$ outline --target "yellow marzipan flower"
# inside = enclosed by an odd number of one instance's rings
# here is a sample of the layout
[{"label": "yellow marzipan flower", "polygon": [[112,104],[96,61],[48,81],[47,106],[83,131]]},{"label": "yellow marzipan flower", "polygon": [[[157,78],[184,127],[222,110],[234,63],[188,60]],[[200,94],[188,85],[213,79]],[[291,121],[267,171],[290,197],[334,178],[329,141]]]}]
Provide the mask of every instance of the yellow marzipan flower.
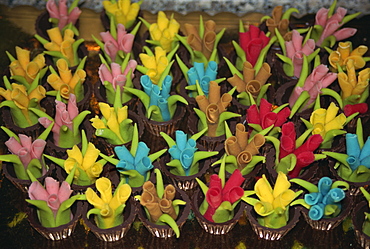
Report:
[{"label": "yellow marzipan flower", "polygon": [[360,45],[360,46],[353,50],[352,49],[352,43],[349,41],[346,42],[340,42],[339,41],[337,50],[330,53],[329,58],[329,62],[332,67],[338,70],[337,65],[338,63],[340,67],[345,67],[347,64],[349,60],[353,60],[353,64],[356,70],[364,67],[366,63],[363,57],[363,55],[367,52],[368,48],[368,47],[364,45]]},{"label": "yellow marzipan flower", "polygon": [[166,56],[166,51],[161,48],[162,47],[156,46],[158,47],[155,47],[154,55],[152,56],[143,53],[139,54],[139,56],[142,62],[144,67],[148,69],[147,73],[146,73],[150,78],[153,84],[158,84],[158,82],[162,74],[170,62],[168,60]]},{"label": "yellow marzipan flower", "polygon": [[103,1],[103,6],[108,15],[113,15],[115,20],[116,24],[120,23],[124,25],[126,29],[129,29],[135,22],[137,18],[138,14],[140,10],[140,6],[141,2],[137,2],[133,3],[129,0],[108,1],[108,0],[107,1]]}]

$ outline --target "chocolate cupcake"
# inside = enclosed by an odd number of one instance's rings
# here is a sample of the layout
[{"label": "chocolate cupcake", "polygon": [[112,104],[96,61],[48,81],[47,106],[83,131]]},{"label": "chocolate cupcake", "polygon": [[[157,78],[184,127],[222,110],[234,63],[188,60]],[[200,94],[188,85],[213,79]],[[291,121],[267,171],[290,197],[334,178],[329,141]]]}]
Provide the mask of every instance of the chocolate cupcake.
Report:
[{"label": "chocolate cupcake", "polygon": [[356,239],[359,244],[364,248],[370,248],[370,236],[364,233],[363,230],[363,226],[365,219],[365,212],[369,212],[368,202],[366,201],[361,201],[355,206],[352,212],[351,217]]}]

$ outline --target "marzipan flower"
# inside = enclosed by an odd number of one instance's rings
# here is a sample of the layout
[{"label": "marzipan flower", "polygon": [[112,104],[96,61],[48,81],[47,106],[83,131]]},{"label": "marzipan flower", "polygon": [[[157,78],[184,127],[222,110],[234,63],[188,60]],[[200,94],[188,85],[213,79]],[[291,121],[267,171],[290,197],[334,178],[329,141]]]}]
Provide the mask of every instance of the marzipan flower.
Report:
[{"label": "marzipan flower", "polygon": [[95,183],[95,182],[100,176],[103,170],[103,167],[107,161],[104,159],[97,160],[99,156],[100,152],[93,143],[87,142],[86,137],[83,130],[83,140],[81,149],[76,145],[73,146],[72,149],[67,150],[68,158],[65,160],[48,155],[44,155],[46,157],[60,166],[69,174],[75,170],[73,178],[73,184],[81,186],[87,186]]},{"label": "marzipan flower", "polygon": [[76,41],[74,38],[74,32],[70,29],[65,29],[63,34],[58,27],[56,27],[51,29],[47,30],[48,35],[50,39],[50,41],[43,38],[36,34],[35,37],[42,44],[46,50],[44,53],[50,55],[54,58],[63,58],[67,60],[69,68],[75,66],[79,63],[79,58],[77,52],[78,48],[84,40],[82,38]]},{"label": "marzipan flower", "polygon": [[298,178],[292,179],[290,181],[299,185],[305,188],[309,193],[305,194],[303,199],[299,199],[294,201],[291,205],[300,204],[309,210],[308,215],[311,220],[318,220],[332,218],[337,217],[341,213],[342,209],[342,202],[346,196],[344,191],[349,189],[349,184],[344,181],[337,181],[333,182],[329,177],[321,177],[317,185]]},{"label": "marzipan flower", "polygon": [[123,223],[124,219],[123,213],[126,206],[126,202],[131,194],[131,188],[128,184],[124,184],[120,183],[112,195],[112,187],[111,182],[107,177],[102,177],[96,180],[95,185],[100,194],[100,196],[90,187],[86,190],[85,194],[87,201],[95,207],[89,210],[87,214],[87,219],[93,214],[98,227],[102,229],[108,229],[119,225]]},{"label": "marzipan flower", "polygon": [[30,199],[25,199],[28,203],[37,207],[38,218],[40,222],[43,227],[51,228],[56,227],[67,224],[72,220],[73,216],[71,209],[71,206],[78,200],[85,200],[84,196],[79,194],[70,196],[73,191],[71,189],[71,182],[73,177],[73,173],[64,181],[61,184],[57,181],[51,177],[45,177],[45,186],[42,186],[40,182],[29,172],[32,183],[29,188],[28,193]]},{"label": "marzipan flower", "polygon": [[[357,73],[356,71],[355,60],[349,59],[346,64],[346,73],[339,69],[338,78],[339,85],[341,89],[341,97],[344,102],[344,105],[349,104],[353,104],[364,103],[367,99],[369,95],[370,68],[364,69]],[[356,78],[357,75],[357,80]]]},{"label": "marzipan flower", "polygon": [[200,16],[199,23],[199,30],[192,24],[186,23],[184,24],[186,38],[179,35],[176,36],[180,41],[186,47],[190,54],[190,64],[194,65],[195,62],[207,64],[207,62],[211,61],[215,61],[218,63],[217,47],[226,29],[224,28],[218,33],[215,32],[216,28],[216,24],[213,20],[209,20],[204,23],[202,16]]},{"label": "marzipan flower", "polygon": [[353,42],[347,41],[345,42],[340,42],[338,43],[338,47],[336,51],[331,50],[327,47],[326,49],[330,54],[328,59],[330,64],[334,69],[339,70],[338,66],[342,68],[344,70],[346,70],[347,64],[350,60],[354,61],[352,63],[355,70],[361,69],[365,66],[366,62],[370,60],[370,57],[363,57],[368,50],[368,47],[364,45],[361,45],[354,49],[353,50],[352,43]]},{"label": "marzipan flower", "polygon": [[[40,105],[40,101],[46,96],[46,92],[45,88],[39,85],[39,73],[33,81],[31,85],[21,85],[14,83],[10,83],[6,76],[3,77],[4,84],[6,89],[0,87],[0,94],[5,100],[0,103],[0,108],[6,106],[10,108],[10,112],[14,123],[19,127],[24,128],[32,126],[38,123],[38,118],[31,109],[37,109],[41,111],[43,109]],[[28,88],[25,87],[28,86]]]},{"label": "marzipan flower", "polygon": [[102,2],[107,15],[109,16],[112,21],[112,18],[116,27],[118,24],[122,24],[128,29],[132,27],[136,20],[139,12],[140,10],[140,6],[143,1],[143,0],[133,3],[132,4],[130,0],[118,0],[120,1],[112,0],[106,0]]},{"label": "marzipan flower", "polygon": [[166,15],[163,11],[159,11],[157,15],[157,23],[148,24],[144,19],[140,18],[149,30],[151,40],[145,41],[156,46],[160,46],[166,53],[168,53],[175,48],[178,42],[176,36],[178,33],[180,26],[180,24],[175,20],[172,14],[169,20]]},{"label": "marzipan flower", "polygon": [[85,116],[91,113],[90,111],[86,110],[80,113],[79,113],[76,102],[76,98],[74,94],[71,94],[67,105],[59,100],[55,100],[56,104],[56,113],[54,119],[43,112],[34,108],[30,109],[39,117],[38,122],[46,128],[52,125],[53,138],[53,142],[58,146],[64,148],[70,148],[75,145],[80,143],[82,139],[79,127],[84,120]]},{"label": "marzipan flower", "polygon": [[170,62],[171,58],[168,58],[165,50],[158,46],[156,46],[154,50],[154,54],[150,49],[146,48],[145,49],[146,53],[140,53],[139,56],[142,63],[142,67],[138,66],[137,69],[144,74],[149,76],[149,77],[152,82],[152,83],[157,85],[162,75],[166,70],[172,63]]},{"label": "marzipan flower", "polygon": [[138,130],[136,124],[134,124],[134,132],[130,150],[126,149],[125,145],[115,147],[114,150],[118,158],[114,158],[100,153],[100,155],[109,162],[115,165],[125,183],[127,183],[132,187],[139,187],[143,186],[144,182],[149,181],[150,171],[154,167],[152,163],[167,151],[167,149],[163,149],[154,153],[149,155],[150,150],[144,142],[139,142]]},{"label": "marzipan flower", "polygon": [[52,87],[56,91],[50,91],[46,94],[55,96],[58,94],[60,94],[63,100],[67,100],[70,98],[70,94],[74,94],[76,96],[77,102],[81,101],[84,97],[84,89],[83,84],[87,76],[86,72],[83,68],[85,63],[86,56],[80,63],[76,70],[72,75],[71,69],[69,69],[68,62],[63,58],[57,60],[56,64],[58,71],[55,71],[51,65],[50,68],[51,74],[47,77],[47,81]]},{"label": "marzipan flower", "polygon": [[132,95],[124,91],[124,87],[133,87],[132,79],[134,78],[134,72],[138,63],[134,60],[131,60],[129,56],[125,57],[123,62],[121,65],[114,62],[109,65],[101,56],[102,63],[99,67],[98,75],[102,83],[106,90],[106,98],[108,103],[112,105],[115,103],[116,95],[118,88],[120,89],[121,99],[121,103],[125,103],[132,99]]},{"label": "marzipan flower", "polygon": [[[255,211],[259,216],[258,221],[261,225],[269,228],[278,229],[288,224],[289,218],[289,209],[291,202],[299,196],[303,192],[302,190],[295,192],[290,189],[291,184],[284,173],[279,172],[273,189],[267,179],[265,174],[257,181],[254,187],[254,191],[246,191],[242,199],[244,201],[253,206]],[[257,195],[258,199],[250,197],[249,196],[254,194]]]},{"label": "marzipan flower", "polygon": [[199,109],[195,108],[194,109],[199,118],[198,130],[202,130],[208,128],[207,132],[207,136],[212,137],[220,136],[225,134],[225,121],[231,118],[235,117],[239,117],[241,115],[235,113],[226,111],[230,104],[232,100],[232,95],[229,93],[220,94],[222,88],[215,81],[211,81],[209,85],[209,93],[207,97],[201,90],[199,86],[198,88],[201,93],[196,97],[196,101],[198,105]]},{"label": "marzipan flower", "polygon": [[180,211],[179,205],[190,205],[183,200],[179,199],[175,199],[176,192],[176,188],[171,184],[164,186],[161,172],[159,169],[155,169],[156,179],[156,186],[150,181],[146,181],[143,185],[143,189],[142,194],[135,197],[145,209],[149,220],[157,225],[164,225],[166,224],[172,228],[178,239],[180,235],[180,230],[176,222],[178,218]]},{"label": "marzipan flower", "polygon": [[[336,160],[336,164],[335,167],[340,177],[347,181],[354,182],[366,182],[370,181],[370,137],[364,138],[362,123],[360,117],[357,121],[356,134],[348,133],[346,135],[346,153],[342,153],[326,151],[322,152]],[[363,140],[366,139],[366,141]]]},{"label": "marzipan flower", "polygon": [[300,12],[295,8],[291,8],[287,9],[283,14],[283,6],[276,6],[272,11],[271,16],[264,16],[261,18],[261,22],[265,21],[267,28],[271,35],[269,36],[271,37],[275,36],[275,29],[277,29],[281,35],[286,39],[284,40],[288,40],[289,34],[288,35],[289,29],[289,21],[291,14],[295,12],[298,13]]},{"label": "marzipan flower", "polygon": [[11,62],[9,66],[10,71],[11,75],[11,78],[24,85],[30,85],[39,73],[41,78],[44,76],[47,70],[47,67],[45,67],[45,58],[43,54],[39,54],[31,60],[30,55],[30,51],[26,49],[23,49],[17,46],[15,48],[17,58],[14,58],[7,50],[6,52],[8,57]]},{"label": "marzipan flower", "polygon": [[338,1],[334,0],[332,4],[329,9],[321,8],[316,14],[315,19],[315,23],[314,27],[312,31],[312,37],[316,42],[316,46],[323,47],[327,46],[332,47],[336,41],[340,41],[348,38],[354,35],[358,30],[354,28],[341,28],[343,25],[356,17],[360,14],[360,12],[348,15],[346,17],[347,9],[340,7],[337,8],[335,14],[334,12],[337,2]]},{"label": "marzipan flower", "polygon": [[213,156],[219,153],[216,151],[198,151],[198,148],[196,146],[196,141],[200,136],[206,132],[206,129],[195,134],[188,139],[187,134],[180,130],[175,130],[175,140],[170,137],[170,136],[163,132],[160,133],[167,143],[169,147],[168,151],[171,156],[171,161],[165,164],[168,166],[172,167],[170,171],[173,174],[183,176],[191,176],[197,174],[199,171],[199,161]]},{"label": "marzipan flower", "polygon": [[99,41],[94,35],[93,37],[96,42],[104,53],[105,57],[109,64],[115,62],[121,65],[124,61],[125,57],[130,56],[133,46],[135,35],[139,27],[140,23],[129,33],[127,32],[125,26],[122,24],[118,24],[117,26],[113,26],[111,30],[104,32],[99,32],[103,42]]},{"label": "marzipan flower", "polygon": [[[101,102],[98,103],[100,112],[102,113],[102,119],[96,116],[90,120],[93,126],[96,130],[94,135],[105,138],[110,144],[116,145],[120,145],[131,141],[133,136],[134,125],[132,120],[128,118],[128,106],[122,106],[121,101],[115,101],[113,107],[109,106],[109,104]],[[120,90],[118,89],[117,94],[118,100],[119,92]]]},{"label": "marzipan flower", "polygon": [[61,31],[64,27],[71,23],[76,31],[75,25],[79,17],[82,12],[78,7],[79,0],[74,0],[71,4],[69,8],[67,6],[67,0],[59,0],[59,5],[56,4],[55,0],[48,0],[46,4],[46,8],[48,12],[50,17],[49,21],[53,23],[54,25],[58,26]]},{"label": "marzipan flower", "polygon": [[36,178],[43,176],[47,172],[48,167],[45,163],[43,156],[43,152],[46,145],[46,141],[45,140],[50,132],[50,128],[45,130],[38,138],[33,141],[32,142],[32,138],[27,136],[23,134],[16,134],[7,128],[3,126],[1,126],[2,129],[10,138],[4,143],[8,149],[12,154],[8,154],[0,155],[0,160],[5,162],[9,162],[13,164],[15,174],[18,179],[29,180],[29,175],[27,174],[27,170],[31,172]]}]

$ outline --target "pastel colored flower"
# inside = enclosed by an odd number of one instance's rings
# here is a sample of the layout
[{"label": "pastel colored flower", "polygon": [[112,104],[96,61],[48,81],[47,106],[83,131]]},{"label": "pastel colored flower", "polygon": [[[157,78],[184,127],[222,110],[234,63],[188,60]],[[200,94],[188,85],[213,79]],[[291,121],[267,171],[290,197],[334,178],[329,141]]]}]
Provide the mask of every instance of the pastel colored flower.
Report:
[{"label": "pastel colored flower", "polygon": [[305,105],[300,108],[306,109],[310,105],[315,102],[316,98],[321,94],[321,89],[326,88],[332,84],[337,78],[337,74],[335,73],[329,72],[329,68],[326,65],[320,64],[312,70],[311,74],[305,79],[303,86],[296,86],[293,91],[289,99],[289,103],[291,108],[295,105],[299,97],[304,91],[308,92],[309,98]]},{"label": "pastel colored flower", "polygon": [[342,69],[346,70],[347,64],[352,59],[353,67],[357,70],[362,68],[366,65],[366,61],[370,59],[367,57],[363,57],[366,53],[368,51],[368,47],[364,45],[361,45],[354,49],[353,50],[352,43],[353,42],[347,41],[345,42],[338,42],[338,47],[336,51],[335,51],[328,49],[330,53],[329,58],[329,62],[331,66],[335,69],[339,70],[338,67],[339,65]]},{"label": "pastel colored flower", "polygon": [[44,87],[40,85],[38,85],[39,81],[39,74],[34,80],[31,85],[28,85],[29,88],[27,90],[26,86],[14,83],[10,83],[6,76],[3,77],[4,83],[6,89],[0,87],[0,94],[4,99],[0,104],[0,108],[6,106],[10,108],[10,111],[14,124],[22,128],[29,127],[37,124],[37,117],[31,109],[36,109],[40,110],[44,109],[40,105],[41,100],[46,97],[46,91]]},{"label": "pastel colored flower", "polygon": [[157,15],[157,22],[155,23],[149,24],[148,28],[150,33],[151,41],[147,41],[150,43],[154,44],[155,46],[159,46],[167,53],[169,53],[176,45],[177,41],[175,38],[178,33],[180,26],[180,24],[174,19],[173,15],[168,19],[164,11],[159,11]]},{"label": "pastel colored flower", "polygon": [[68,66],[71,67],[76,66],[80,60],[77,53],[78,48],[84,40],[82,38],[76,41],[74,38],[74,31],[70,29],[66,28],[63,32],[57,27],[46,30],[49,37],[50,41],[43,38],[36,34],[35,37],[42,44],[46,50],[44,53],[50,55],[54,58],[64,58],[68,62]]},{"label": "pastel colored flower", "polygon": [[275,7],[272,11],[271,16],[264,16],[261,18],[261,22],[265,20],[265,23],[269,32],[271,33],[271,37],[275,36],[275,30],[277,29],[280,34],[284,37],[284,39],[288,40],[289,32],[289,23],[290,15],[295,12],[300,12],[295,8],[290,8],[283,12],[283,6],[280,5]]},{"label": "pastel colored flower", "polygon": [[45,58],[43,54],[39,54],[31,60],[30,51],[26,49],[23,49],[16,45],[15,49],[17,58],[15,58],[8,52],[6,52],[8,57],[11,62],[9,66],[10,72],[13,80],[20,82],[31,84],[36,77],[39,72],[42,79],[47,69],[45,66]]},{"label": "pastel colored flower", "polygon": [[[315,17],[315,24],[314,28],[312,32],[312,36],[315,40],[317,46],[321,47],[328,46],[332,47],[336,41],[340,41],[348,38],[354,35],[358,30],[354,28],[342,28],[343,25],[354,18],[360,14],[360,12],[349,15],[346,16],[348,10],[342,7],[338,7],[334,13],[337,1],[333,1],[333,3],[329,9],[323,8],[319,9]],[[333,38],[334,42],[330,40]]]},{"label": "pastel colored flower", "polygon": [[56,3],[55,0],[48,0],[46,4],[46,8],[49,14],[50,18],[54,19],[53,21],[59,28],[61,30],[70,23],[74,25],[75,25],[82,11],[77,7],[79,0],[74,0],[74,1],[68,9],[67,2],[67,0],[58,0],[59,4]]},{"label": "pastel colored flower", "polygon": [[56,65],[58,71],[55,71],[50,65],[50,70],[52,73],[47,77],[47,81],[49,84],[56,91],[53,93],[49,92],[50,95],[56,95],[59,93],[63,99],[67,100],[70,98],[70,94],[75,94],[77,101],[81,101],[84,97],[83,83],[84,83],[87,75],[85,70],[83,68],[85,60],[81,61],[81,63],[73,74],[70,68],[69,69],[68,63],[64,58],[60,58],[62,59],[57,60]]},{"label": "pastel colored flower", "polygon": [[339,85],[341,89],[341,97],[343,101],[347,104],[351,104],[364,103],[367,99],[369,94],[368,92],[369,88],[370,72],[370,68],[366,68],[358,72],[356,72],[355,60],[349,59],[346,64],[346,72],[340,70],[338,74],[338,79]]},{"label": "pastel colored flower", "polygon": [[[166,51],[161,47],[157,46],[156,46],[153,54],[150,50],[146,50],[147,53],[140,53],[139,56],[144,68],[146,68],[146,69],[143,73],[146,75],[148,75],[150,79],[154,84],[158,84],[159,81],[162,75],[170,64],[170,60],[167,57]],[[140,69],[139,67],[138,70]]]},{"label": "pastel colored flower", "polygon": [[78,200],[85,200],[84,196],[79,194],[71,196],[72,191],[70,186],[73,173],[72,173],[71,177],[67,177],[67,179],[61,183],[57,181],[51,177],[45,177],[45,187],[35,178],[30,173],[30,177],[32,180],[32,184],[29,186],[28,193],[30,199],[25,199],[28,203],[37,207],[38,218],[40,222],[43,227],[51,228],[56,227],[67,224],[72,220],[73,216],[71,209],[71,206]]},{"label": "pastel colored flower", "polygon": [[102,229],[108,229],[119,225],[123,223],[124,219],[123,214],[126,203],[132,192],[131,187],[127,184],[119,184],[112,195],[112,185],[110,179],[102,177],[97,179],[95,183],[96,187],[100,194],[100,196],[90,187],[86,190],[85,194],[87,201],[95,207],[89,210],[87,214],[88,219],[92,215],[94,215],[97,226]]},{"label": "pastel colored flower", "polygon": [[114,20],[115,26],[119,24],[123,24],[128,29],[132,27],[136,20],[139,12],[142,1],[135,2],[133,3],[132,4],[130,0],[121,0],[117,1],[113,0],[103,0],[102,3],[107,15]]}]

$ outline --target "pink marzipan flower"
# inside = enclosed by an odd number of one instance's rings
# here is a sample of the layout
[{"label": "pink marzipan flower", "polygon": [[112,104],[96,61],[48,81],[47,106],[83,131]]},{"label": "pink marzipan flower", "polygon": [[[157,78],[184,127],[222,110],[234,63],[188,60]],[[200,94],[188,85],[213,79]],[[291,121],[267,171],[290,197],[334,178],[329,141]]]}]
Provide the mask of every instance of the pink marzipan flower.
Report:
[{"label": "pink marzipan flower", "polygon": [[108,68],[105,64],[101,64],[98,71],[99,77],[102,83],[103,82],[107,81],[111,83],[112,83],[114,90],[118,86],[120,86],[122,91],[122,88],[125,84],[127,79],[127,75],[131,69],[131,76],[130,74],[131,79],[133,79],[135,70],[138,63],[134,60],[130,60],[127,65],[123,72],[121,66],[118,64],[113,62],[110,66],[110,71]]},{"label": "pink marzipan flower", "polygon": [[59,20],[58,25],[59,29],[62,29],[71,22],[74,26],[75,25],[82,11],[77,7],[73,8],[73,10],[69,13],[68,14],[67,0],[59,0],[59,5],[56,4],[55,0],[48,0],[46,4],[46,8],[50,16],[50,18],[55,18]]}]

